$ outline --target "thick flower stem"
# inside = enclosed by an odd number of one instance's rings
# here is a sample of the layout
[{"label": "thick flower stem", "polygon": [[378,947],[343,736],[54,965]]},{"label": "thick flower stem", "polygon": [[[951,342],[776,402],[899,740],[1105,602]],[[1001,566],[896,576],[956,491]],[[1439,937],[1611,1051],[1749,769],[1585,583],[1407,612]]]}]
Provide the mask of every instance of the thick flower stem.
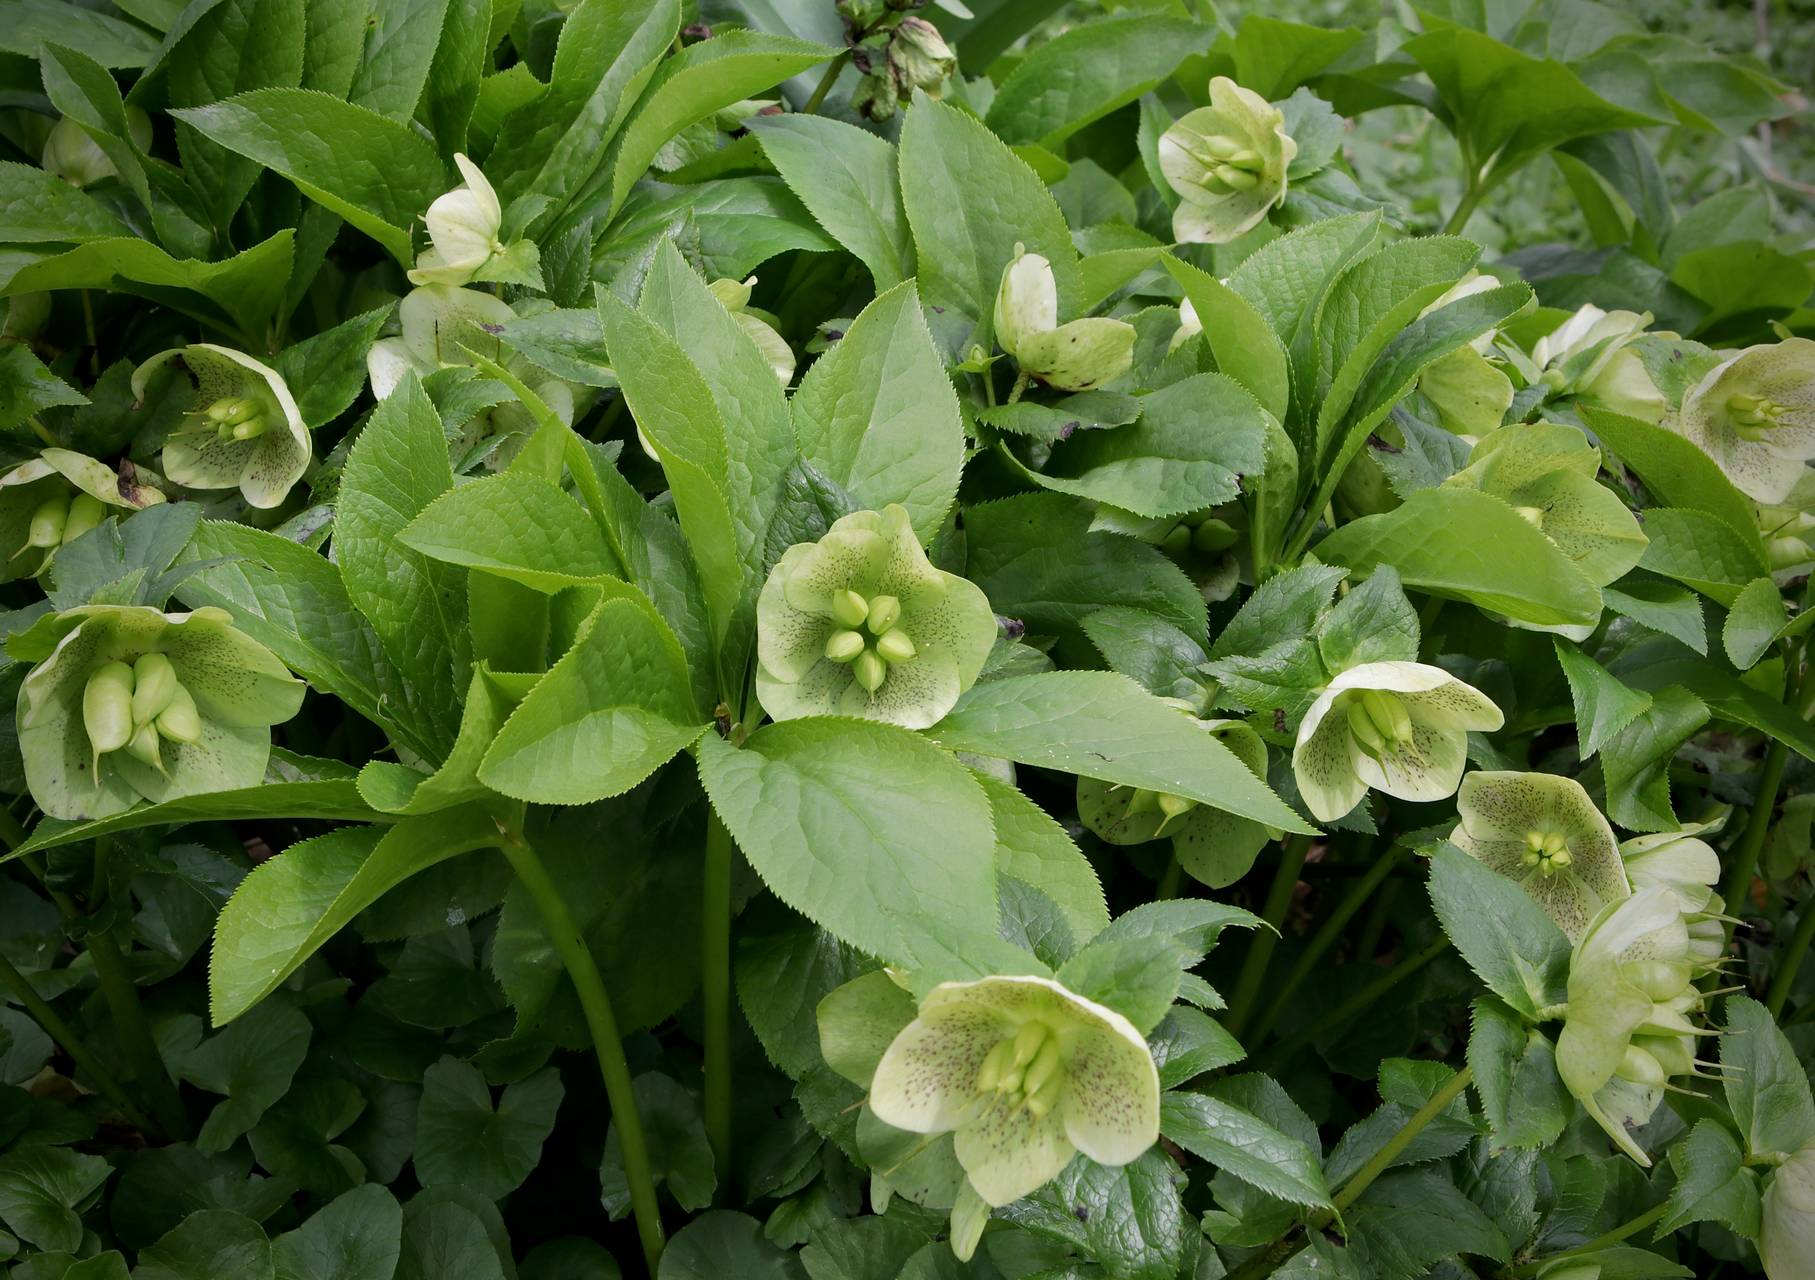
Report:
[{"label": "thick flower stem", "polygon": [[1292,895],[1310,847],[1311,836],[1299,834],[1292,837],[1285,846],[1263,910],[1263,918],[1268,928],[1257,930],[1251,940],[1225,1020],[1229,1032],[1239,1038],[1253,1008],[1292,899]]},{"label": "thick flower stem", "polygon": [[65,1051],[80,1070],[84,1072],[100,1094],[113,1104],[134,1127],[153,1137],[165,1137],[161,1127],[134,1104],[108,1069],[99,1061],[81,1038],[36,991],[25,977],[4,956],[0,956],[0,981],[10,990],[29,1016]]},{"label": "thick flower stem", "polygon": [[801,110],[802,114],[811,115],[817,113],[823,104],[833,85],[850,60],[850,54],[848,50],[835,56],[828,65],[821,79]]},{"label": "thick flower stem", "polygon": [[1780,1017],[1802,962],[1815,936],[1815,895],[1805,897],[1801,905],[1801,914],[1794,932],[1776,957],[1775,969],[1765,1002],[1774,1019]]},{"label": "thick flower stem", "polygon": [[1398,864],[1406,851],[1403,845],[1389,844],[1327,918],[1296,961],[1282,985],[1273,992],[1267,1008],[1256,1024],[1251,1039],[1255,1045],[1261,1044],[1271,1032],[1290,997],[1304,981],[1338,938],[1349,922]]},{"label": "thick flower stem", "polygon": [[1749,890],[1772,819],[1782,778],[1787,762],[1787,749],[1781,741],[1773,739],[1768,746],[1754,803],[1740,841],[1735,847],[1722,890],[1729,912],[1737,914]]},{"label": "thick flower stem", "polygon": [[1534,1276],[1558,1262],[1574,1257],[1586,1256],[1621,1242],[1642,1231],[1664,1217],[1669,1207],[1667,1200],[1597,1238],[1563,1252],[1527,1262],[1512,1269],[1509,1274],[1514,1277]]},{"label": "thick flower stem", "polygon": [[704,1065],[705,1121],[709,1139],[723,1179],[729,1177],[732,1137],[731,1009],[730,1005],[733,848],[731,836],[716,812],[709,814],[706,838],[702,914],[702,997],[704,1028]]},{"label": "thick flower stem", "polygon": [[115,1026],[116,1034],[133,1070],[137,1082],[161,1128],[172,1138],[182,1139],[189,1135],[188,1117],[176,1085],[168,1073],[151,1031],[125,958],[110,928],[92,931],[87,938],[88,951]]},{"label": "thick flower stem", "polygon": [[560,892],[537,855],[516,830],[504,830],[502,846],[513,870],[531,897],[579,998],[592,1038],[607,1098],[616,1126],[637,1229],[649,1275],[654,1276],[665,1241],[641,1117],[637,1110],[629,1067],[601,973]]}]

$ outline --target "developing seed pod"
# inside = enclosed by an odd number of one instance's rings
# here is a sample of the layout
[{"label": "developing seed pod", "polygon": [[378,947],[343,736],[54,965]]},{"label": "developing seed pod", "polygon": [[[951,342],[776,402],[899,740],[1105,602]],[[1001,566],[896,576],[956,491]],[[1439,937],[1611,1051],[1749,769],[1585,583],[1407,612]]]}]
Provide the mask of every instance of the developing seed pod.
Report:
[{"label": "developing seed pod", "polygon": [[132,700],[132,720],[135,727],[147,726],[170,705],[179,688],[175,671],[167,656],[159,652],[143,654],[134,664],[134,684]]},{"label": "developing seed pod", "polygon": [[100,500],[87,493],[80,493],[69,503],[68,516],[61,534],[61,543],[66,544],[72,542],[97,527],[106,516],[106,507]]},{"label": "developing seed pod", "polygon": [[34,510],[30,519],[27,541],[18,554],[22,554],[28,548],[50,549],[59,546],[62,541],[71,506],[68,495],[58,494],[46,499]]},{"label": "developing seed pod", "polygon": [[124,748],[129,755],[164,773],[164,768],[161,757],[161,740],[154,725],[147,723],[139,726]]},{"label": "developing seed pod", "polygon": [[133,679],[132,669],[122,662],[115,661],[102,665],[89,679],[83,692],[83,717],[97,769],[101,755],[125,746],[131,736]]},{"label": "developing seed pod", "polygon": [[201,734],[201,721],[195,704],[188,691],[178,684],[169,703],[157,717],[155,722],[157,730],[162,737],[185,744],[197,742]]}]

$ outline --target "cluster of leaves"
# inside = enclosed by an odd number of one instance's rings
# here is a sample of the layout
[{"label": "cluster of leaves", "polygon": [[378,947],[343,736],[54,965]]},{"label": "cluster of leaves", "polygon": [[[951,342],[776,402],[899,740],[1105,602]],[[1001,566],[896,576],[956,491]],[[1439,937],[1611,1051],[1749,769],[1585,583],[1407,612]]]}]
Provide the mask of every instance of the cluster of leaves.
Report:
[{"label": "cluster of leaves", "polygon": [[[1796,100],[1765,64],[1585,0],[1412,8],[1364,22],[1028,2],[577,0],[13,0],[0,28],[0,684],[18,711],[0,746],[0,1260],[19,1280],[788,1278],[1022,1280],[1808,1274],[1815,1209],[1815,896],[1806,643],[1815,557],[1815,259],[1776,208],[1790,186],[1758,156]],[[1687,204],[1665,174],[1680,152],[1715,158]]]}]

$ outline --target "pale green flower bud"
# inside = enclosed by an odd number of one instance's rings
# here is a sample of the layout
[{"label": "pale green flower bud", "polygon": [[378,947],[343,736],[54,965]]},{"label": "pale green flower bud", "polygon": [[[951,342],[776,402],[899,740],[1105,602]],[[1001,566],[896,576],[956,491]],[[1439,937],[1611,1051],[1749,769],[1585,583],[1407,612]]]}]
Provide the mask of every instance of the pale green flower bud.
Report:
[{"label": "pale green flower bud", "polygon": [[70,513],[71,501],[67,494],[60,493],[47,498],[32,512],[26,546],[22,551],[28,548],[54,548],[62,544],[64,531]]},{"label": "pale green flower bud", "polygon": [[124,750],[136,760],[164,773],[164,767],[161,756],[161,739],[155,726],[151,724],[142,724],[135,730],[131,739],[126,743]]},{"label": "pale green flower bud", "polygon": [[1210,82],[1211,105],[1190,112],[1167,129],[1158,143],[1161,172],[1182,201],[1174,212],[1174,235],[1180,242],[1223,243],[1234,239],[1256,226],[1286,194],[1289,165],[1298,152],[1297,144],[1285,131],[1283,113],[1256,94],[1219,75]]},{"label": "pale green flower bud", "polygon": [[898,664],[912,661],[917,655],[917,650],[912,640],[903,631],[891,630],[878,637],[876,644],[876,652],[889,663]]},{"label": "pale green flower bud", "polygon": [[831,601],[831,612],[834,619],[846,628],[854,628],[864,625],[869,613],[869,603],[863,596],[854,591],[846,589],[834,594]]},{"label": "pale green flower bud", "polygon": [[[85,187],[104,178],[117,176],[118,170],[113,162],[85,129],[70,117],[61,117],[48,136],[41,160],[42,168],[78,188]],[[126,112],[129,135],[140,152],[148,151],[152,141],[150,117],[140,108],[128,105]]]},{"label": "pale green flower bud", "polygon": [[854,630],[841,630],[833,633],[826,643],[825,652],[827,658],[834,662],[841,663],[851,662],[864,652],[866,647],[864,637]]},{"label": "pale green flower bud", "polygon": [[957,58],[932,24],[918,17],[908,16],[901,19],[889,42],[888,55],[889,66],[901,98],[909,98],[915,88],[937,99],[957,68]]}]

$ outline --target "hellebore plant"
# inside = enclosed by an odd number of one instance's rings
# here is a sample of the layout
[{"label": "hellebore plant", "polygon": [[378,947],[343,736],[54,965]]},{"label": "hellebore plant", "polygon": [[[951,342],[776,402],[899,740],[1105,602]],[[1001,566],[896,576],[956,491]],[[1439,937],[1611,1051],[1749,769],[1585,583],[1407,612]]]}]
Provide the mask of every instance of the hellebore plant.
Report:
[{"label": "hellebore plant", "polygon": [[83,536],[116,511],[131,512],[164,502],[164,494],[139,479],[137,471],[127,462],[120,472],[86,455],[51,447],[0,477],[0,554],[9,554],[0,571],[0,582],[43,572],[58,548]]},{"label": "hellebore plant", "polygon": [[1120,1166],[1136,1159],[1159,1138],[1159,1080],[1145,1040],[1125,1017],[1050,980],[1028,975],[939,984],[920,1003],[918,1016],[893,1039],[876,1069],[868,1100],[878,1118],[897,1128],[923,1134],[954,1132],[956,1155],[976,1193],[991,1207],[1009,1204],[1050,1181],[1080,1151],[1102,1165]]},{"label": "hellebore plant", "polygon": [[1058,298],[1054,274],[1049,260],[1017,244],[1015,256],[1003,274],[995,300],[994,325],[997,343],[1017,361],[1023,379],[1032,378],[1059,390],[1082,391],[1098,387],[1122,375],[1131,367],[1136,330],[1124,321],[1105,317],[1084,317],[1058,325]]},{"label": "hellebore plant", "polygon": [[296,402],[282,376],[269,366],[239,351],[208,343],[199,343],[158,353],[133,371],[132,392],[142,402],[153,373],[172,362],[187,374],[194,387],[193,405],[184,422],[165,442],[161,466],[172,483],[197,490],[238,489],[245,502],[256,508],[278,507],[305,472],[311,457],[311,438]]},{"label": "hellebore plant", "polygon": [[1578,941],[1603,907],[1627,898],[1632,891],[1611,828],[1581,785],[1572,778],[1549,774],[1508,771],[1475,771],[1464,779],[1457,794],[1459,822],[1449,840],[1496,872],[1521,884],[1572,942]]},{"label": "hellebore plant", "polygon": [[758,601],[758,662],[756,689],[764,710],[776,721],[814,715],[845,715],[880,720],[915,729],[935,725],[977,679],[996,637],[996,620],[983,593],[968,580],[933,567],[920,545],[906,510],[893,504],[880,512],[862,511],[838,519],[818,542],[791,546],[769,574]]},{"label": "hellebore plant", "polygon": [[1752,346],[1723,360],[1685,395],[1680,411],[1665,422],[1708,454],[1741,492],[1767,505],[1783,502],[1797,486],[1815,452],[1815,340],[1793,336],[1778,343]]},{"label": "hellebore plant", "polygon": [[1308,809],[1320,822],[1340,818],[1355,807],[1370,788],[1409,801],[1434,801],[1454,795],[1466,764],[1468,732],[1498,730],[1505,717],[1487,696],[1439,668],[1417,662],[1387,661],[1358,665],[1340,673],[1323,688],[1300,724],[1292,756],[1293,772]]},{"label": "hellebore plant", "polygon": [[305,688],[271,652],[233,627],[226,611],[208,607],[189,613],[169,613],[143,606],[91,605],[48,616],[7,643],[11,656],[35,664],[21,687],[18,715],[19,742],[33,796],[50,816],[73,820],[106,817],[144,801],[157,802],[214,791],[256,787],[264,778],[270,750],[270,727],[289,719],[299,708]]},{"label": "hellebore plant", "polygon": [[1762,1198],[1762,1227],[1758,1242],[1760,1254],[1768,1280],[1800,1280],[1808,1274],[1809,1259],[1815,1256],[1815,1142],[1791,1154],[1777,1168]]},{"label": "hellebore plant", "polygon": [[1209,82],[1210,105],[1187,113],[1163,133],[1157,146],[1161,171],[1180,200],[1173,213],[1173,235],[1179,242],[1223,244],[1254,228],[1286,194],[1289,166],[1298,153],[1298,145],[1286,132],[1283,113],[1257,94],[1220,75]]}]

